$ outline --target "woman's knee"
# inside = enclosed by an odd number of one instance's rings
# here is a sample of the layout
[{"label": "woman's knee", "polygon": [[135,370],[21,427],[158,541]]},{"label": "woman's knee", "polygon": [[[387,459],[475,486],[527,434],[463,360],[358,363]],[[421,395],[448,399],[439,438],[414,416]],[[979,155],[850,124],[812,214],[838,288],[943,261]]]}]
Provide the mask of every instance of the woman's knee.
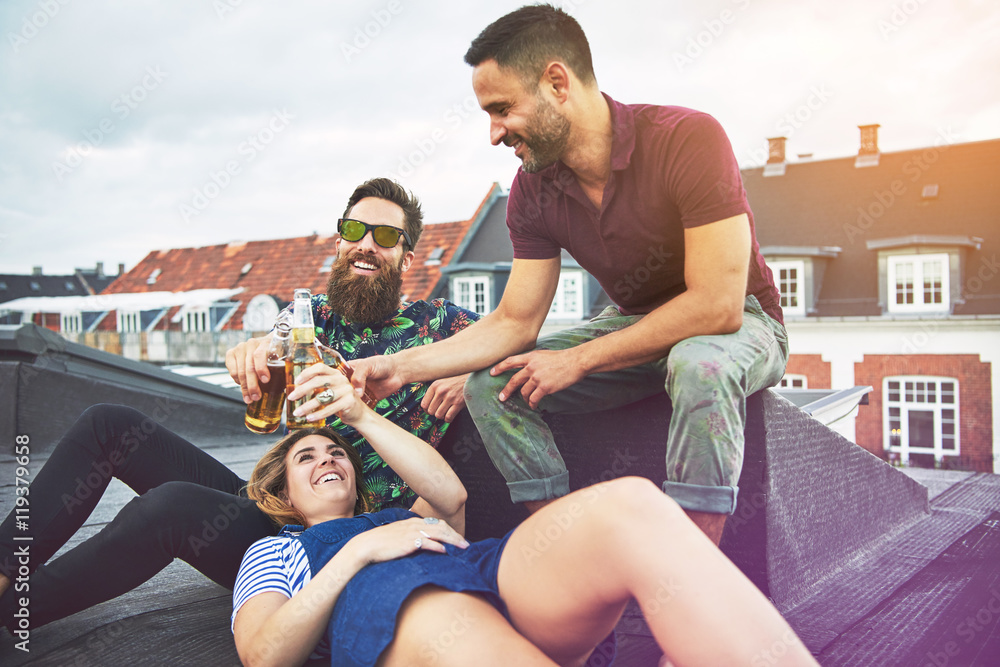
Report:
[{"label": "woman's knee", "polygon": [[683,510],[653,482],[643,477],[631,476],[619,478],[590,487],[583,493],[590,493],[596,502],[597,511],[588,513],[593,528],[605,534],[624,529],[631,529],[655,522],[659,523],[683,515]]}]

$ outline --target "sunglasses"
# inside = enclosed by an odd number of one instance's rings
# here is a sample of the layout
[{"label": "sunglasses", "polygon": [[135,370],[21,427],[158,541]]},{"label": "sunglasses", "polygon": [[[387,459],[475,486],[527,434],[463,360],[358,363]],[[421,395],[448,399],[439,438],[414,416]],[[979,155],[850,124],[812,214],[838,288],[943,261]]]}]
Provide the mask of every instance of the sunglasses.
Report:
[{"label": "sunglasses", "polygon": [[406,231],[390,225],[373,225],[353,219],[338,219],[338,232],[343,239],[350,242],[360,242],[368,232],[372,232],[372,237],[379,246],[389,249],[396,246],[401,235],[405,240],[407,247],[413,247],[410,237]]}]

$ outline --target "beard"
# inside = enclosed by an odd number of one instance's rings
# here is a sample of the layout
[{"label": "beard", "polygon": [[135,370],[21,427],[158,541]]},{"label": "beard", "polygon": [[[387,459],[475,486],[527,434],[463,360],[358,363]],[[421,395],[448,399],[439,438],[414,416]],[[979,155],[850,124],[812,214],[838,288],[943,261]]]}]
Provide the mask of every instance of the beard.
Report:
[{"label": "beard", "polygon": [[515,140],[520,139],[528,149],[522,161],[522,168],[527,173],[536,173],[556,162],[564,152],[568,142],[571,124],[567,119],[556,111],[554,107],[539,95],[535,112],[526,127],[526,133],[530,139],[519,135]]},{"label": "beard", "polygon": [[327,303],[331,310],[350,322],[361,324],[376,324],[389,320],[397,314],[401,302],[402,266],[403,257],[396,266],[371,255],[364,255],[365,262],[375,264],[379,271],[372,275],[359,275],[352,271],[351,260],[358,257],[361,253],[352,253],[338,258],[331,270],[327,285]]}]

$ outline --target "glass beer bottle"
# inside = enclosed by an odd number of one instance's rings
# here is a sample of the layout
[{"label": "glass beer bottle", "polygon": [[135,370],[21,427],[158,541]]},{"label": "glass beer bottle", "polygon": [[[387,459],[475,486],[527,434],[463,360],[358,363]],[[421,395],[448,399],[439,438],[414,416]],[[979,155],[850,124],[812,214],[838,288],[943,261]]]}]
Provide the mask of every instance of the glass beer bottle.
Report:
[{"label": "glass beer bottle", "polygon": [[266,361],[269,378],[267,382],[260,383],[261,398],[248,405],[245,418],[245,425],[251,431],[263,434],[272,433],[280,426],[286,388],[285,373],[285,359],[288,352],[291,328],[290,315],[286,312],[281,315],[276,322],[266,354]]},{"label": "glass beer bottle", "polygon": [[[306,368],[322,361],[322,357],[315,344],[315,328],[312,315],[311,294],[309,289],[295,289],[292,316],[293,322],[290,349],[285,361],[285,369],[286,391],[290,393],[295,387],[297,378]],[[286,425],[288,429],[295,429],[311,427],[320,427],[325,425],[325,420],[308,421],[303,417],[296,417],[293,413],[296,409],[311,399],[311,395],[295,400],[287,400]]]},{"label": "glass beer bottle", "polygon": [[[345,358],[336,350],[320,343],[317,338],[315,344],[321,355],[324,364],[343,373],[350,380],[353,375],[353,370]],[[370,407],[374,409],[378,401],[374,397],[366,386],[361,399]]]}]

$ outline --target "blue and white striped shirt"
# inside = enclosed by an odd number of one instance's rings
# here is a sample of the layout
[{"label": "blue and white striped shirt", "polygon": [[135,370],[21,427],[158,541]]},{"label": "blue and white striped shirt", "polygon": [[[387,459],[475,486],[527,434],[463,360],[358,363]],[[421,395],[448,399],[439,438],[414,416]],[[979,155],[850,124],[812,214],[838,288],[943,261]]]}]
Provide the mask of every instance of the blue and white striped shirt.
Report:
[{"label": "blue and white striped shirt", "polygon": [[[264,538],[254,543],[245,554],[240,567],[233,593],[233,611],[231,619],[231,629],[234,625],[237,612],[250,598],[265,592],[276,592],[290,598],[304,588],[311,579],[311,573],[306,552],[300,541],[284,532],[277,536]],[[327,641],[324,637],[314,650],[311,658],[329,658],[330,652]]]}]

